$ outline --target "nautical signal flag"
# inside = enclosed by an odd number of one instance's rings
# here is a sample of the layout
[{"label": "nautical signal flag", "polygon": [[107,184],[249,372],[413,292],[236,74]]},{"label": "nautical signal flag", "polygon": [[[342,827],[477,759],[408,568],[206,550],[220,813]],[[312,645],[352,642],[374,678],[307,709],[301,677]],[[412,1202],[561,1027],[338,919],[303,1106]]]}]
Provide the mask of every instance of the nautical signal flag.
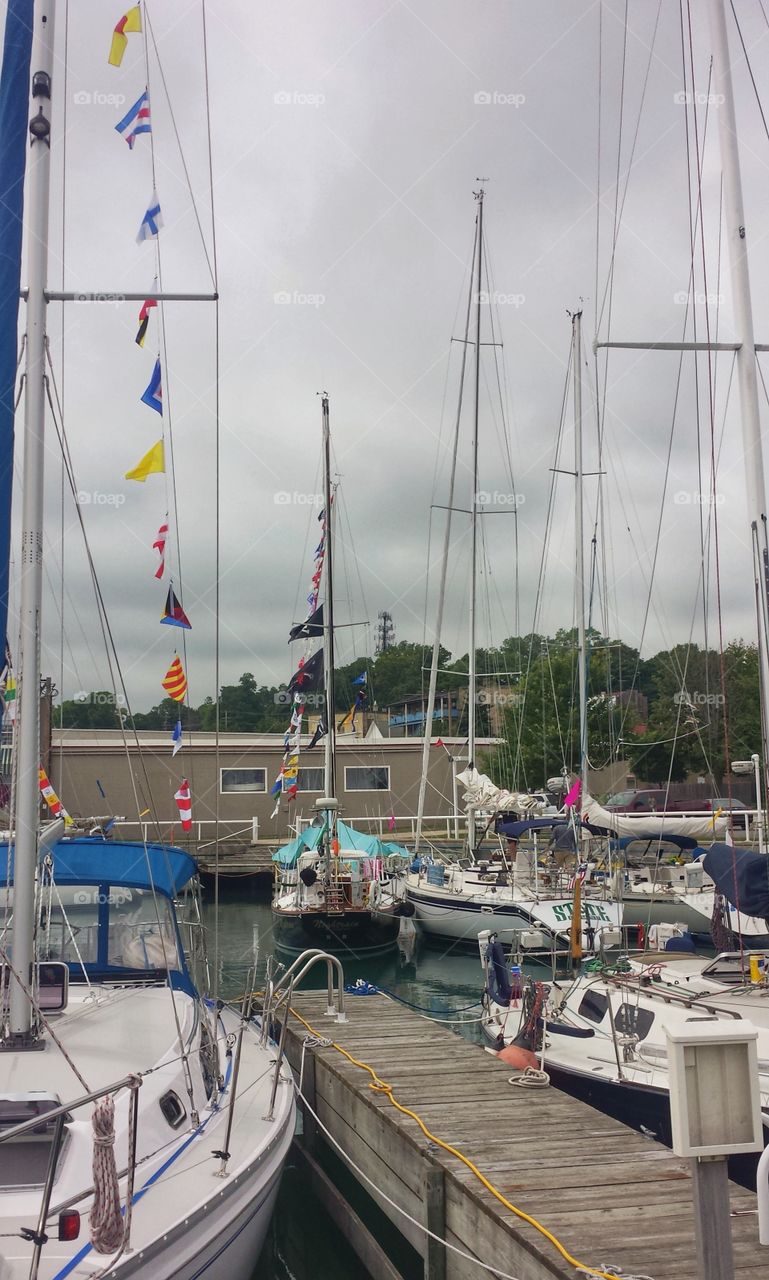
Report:
[{"label": "nautical signal flag", "polygon": [[365,686],[367,683],[367,671],[364,670],[358,677],[352,680],[352,685],[361,685]]},{"label": "nautical signal flag", "polygon": [[142,306],[139,315],[139,328],[135,340],[136,344],[143,348],[149,321],[149,311],[153,308],[157,308],[157,300],[153,299],[147,299]]},{"label": "nautical signal flag", "polygon": [[153,409],[162,415],[163,410],[162,391],[162,380],[160,359],[157,357],[150,381],[145,391],[141,397],[141,402]]},{"label": "nautical signal flag", "polygon": [[324,682],[324,672],[323,649],[319,649],[308,661],[302,664],[292,677],[287,689],[290,694],[303,693],[320,689]]},{"label": "nautical signal flag", "polygon": [[186,629],[191,629],[191,625],[180,603],[174,593],[173,588],[169,588],[163,615],[160,620],[162,624],[174,625]]},{"label": "nautical signal flag", "polygon": [[177,720],[172,733],[172,738],[173,748],[172,755],[175,756],[182,746],[182,725],[181,720]]},{"label": "nautical signal flag", "polygon": [[162,682],[162,686],[174,701],[183,702],[187,691],[187,679],[181,662],[177,654],[173,660]]},{"label": "nautical signal flag", "polygon": [[153,544],[153,549],[157,550],[160,558],[160,562],[154,576],[158,579],[162,579],[165,568],[165,547],[169,529],[167,516],[159,529],[155,540]]},{"label": "nautical signal flag", "polygon": [[164,453],[164,445],[161,439],[147,452],[135,467],[125,474],[124,478],[144,483],[150,474],[165,474]]},{"label": "nautical signal flag", "polygon": [[179,811],[183,831],[189,831],[192,826],[192,818],[191,795],[188,781],[185,777],[182,781],[178,791],[174,795]]},{"label": "nautical signal flag", "polygon": [[115,127],[128,144],[129,149],[133,149],[135,140],[138,135],[151,132],[150,109],[148,92],[146,88],[142,95]]},{"label": "nautical signal flag", "polygon": [[39,768],[39,787],[41,794],[54,818],[63,817],[66,826],[72,825],[73,820],[65,809],[53,788],[44,769]]},{"label": "nautical signal flag", "polygon": [[142,31],[140,7],[136,5],[129,9],[119,20],[114,29],[108,61],[110,65],[117,67],[121,66],[124,53],[128,42],[127,33],[138,33]]},{"label": "nautical signal flag", "polygon": [[157,237],[162,226],[163,222],[160,205],[156,192],[154,190],[149,206],[143,217],[136,239],[139,244],[145,240]]},{"label": "nautical signal flag", "polygon": [[322,604],[303,622],[292,626],[289,636],[289,643],[300,638],[314,638],[322,636],[323,632],[323,606]]}]

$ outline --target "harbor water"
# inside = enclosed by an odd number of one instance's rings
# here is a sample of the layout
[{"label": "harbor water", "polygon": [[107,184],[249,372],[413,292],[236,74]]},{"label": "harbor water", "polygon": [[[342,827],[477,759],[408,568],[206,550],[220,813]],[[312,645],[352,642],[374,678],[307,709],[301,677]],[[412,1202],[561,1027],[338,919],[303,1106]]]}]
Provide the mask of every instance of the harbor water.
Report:
[{"label": "harbor water", "polygon": [[[362,980],[384,989],[441,1019],[467,1037],[478,1041],[477,1022],[483,979],[478,953],[449,944],[436,945],[414,935],[410,941],[383,954],[365,959],[342,959],[347,984]],[[363,1280],[364,1273],[359,1261],[327,1220],[305,1179],[290,1159],[283,1178],[276,1214],[253,1280],[349,1280]],[[269,896],[255,890],[249,877],[220,888],[218,951],[221,995],[233,997],[243,992],[250,968],[256,963],[257,987],[263,978],[268,956],[273,953],[272,917]],[[214,951],[212,893],[205,908],[211,957]],[[415,1260],[407,1255],[398,1259],[404,1276],[422,1274],[414,1267]],[[325,982],[325,970],[318,970],[317,985]],[[367,997],[350,995],[351,1000]]]}]

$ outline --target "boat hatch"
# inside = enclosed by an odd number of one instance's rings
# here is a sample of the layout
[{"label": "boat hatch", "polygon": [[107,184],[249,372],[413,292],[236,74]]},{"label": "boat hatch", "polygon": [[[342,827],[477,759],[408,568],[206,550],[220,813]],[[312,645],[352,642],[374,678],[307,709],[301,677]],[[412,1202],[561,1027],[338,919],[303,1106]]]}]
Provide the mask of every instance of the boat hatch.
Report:
[{"label": "boat hatch", "polygon": [[584,995],[577,1010],[580,1015],[595,1023],[600,1023],[607,1013],[609,1003],[607,997],[600,992],[588,990]]},{"label": "boat hatch", "polygon": [[718,954],[715,958],[702,969],[702,975],[723,983],[743,984],[749,980],[750,970],[750,956],[757,956],[764,962],[769,961],[769,953],[762,951],[748,951],[744,953],[736,952],[726,952]]},{"label": "boat hatch", "polygon": [[[47,1173],[56,1123],[55,1119],[47,1119],[48,1113],[55,1111],[61,1106],[61,1099],[55,1094],[37,1091],[25,1093],[0,1093],[0,1133],[40,1116],[40,1125],[16,1138],[11,1138],[0,1145],[0,1190],[10,1190],[43,1185]],[[68,1113],[64,1118],[65,1125],[72,1119]]]}]

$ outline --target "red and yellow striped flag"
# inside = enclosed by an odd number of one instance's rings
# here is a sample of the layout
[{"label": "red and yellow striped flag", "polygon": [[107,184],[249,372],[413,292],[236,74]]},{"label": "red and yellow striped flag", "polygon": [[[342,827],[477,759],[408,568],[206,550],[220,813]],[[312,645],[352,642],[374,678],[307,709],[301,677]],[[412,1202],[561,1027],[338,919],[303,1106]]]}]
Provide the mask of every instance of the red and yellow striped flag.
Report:
[{"label": "red and yellow striped flag", "polygon": [[161,685],[173,700],[183,703],[187,690],[187,679],[181,661],[176,655]]}]

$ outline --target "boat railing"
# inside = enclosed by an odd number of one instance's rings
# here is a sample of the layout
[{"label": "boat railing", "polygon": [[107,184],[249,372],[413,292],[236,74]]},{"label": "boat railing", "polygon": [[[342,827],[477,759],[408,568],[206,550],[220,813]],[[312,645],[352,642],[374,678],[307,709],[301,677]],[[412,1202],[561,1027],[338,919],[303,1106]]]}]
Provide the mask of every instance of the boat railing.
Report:
[{"label": "boat railing", "polygon": [[[0,1127],[0,1145],[26,1137],[53,1123],[54,1129],[36,1228],[22,1228],[21,1235],[33,1244],[28,1280],[37,1280],[42,1249],[47,1240],[46,1225],[50,1219],[58,1216],[76,1201],[72,1199],[51,1211],[50,1205],[64,1134],[65,1123],[71,1119],[72,1112],[124,1089],[129,1089],[132,1115],[129,1131],[131,1135],[131,1148],[128,1154],[128,1165],[124,1171],[128,1176],[126,1203],[132,1201],[136,1159],[136,1145],[138,1125],[138,1092],[142,1082],[140,1076],[130,1075],[69,1102],[52,1107],[26,1121],[10,1127]],[[130,1216],[127,1215],[121,1251],[126,1251],[130,1246]],[[94,1186],[76,1197],[80,1199],[93,1193]]]}]

